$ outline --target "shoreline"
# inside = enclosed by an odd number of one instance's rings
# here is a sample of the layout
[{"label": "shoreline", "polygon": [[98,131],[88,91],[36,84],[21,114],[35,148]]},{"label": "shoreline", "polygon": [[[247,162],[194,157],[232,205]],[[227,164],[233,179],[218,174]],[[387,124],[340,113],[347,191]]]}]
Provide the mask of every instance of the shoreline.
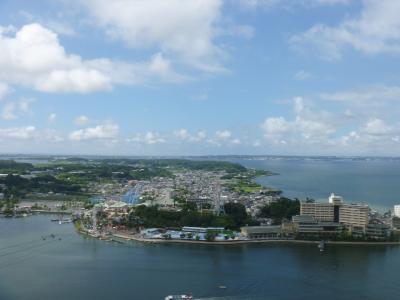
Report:
[{"label": "shoreline", "polygon": [[[144,243],[151,243],[158,244],[167,243],[174,244],[172,243],[191,244],[216,245],[232,245],[255,244],[259,244],[278,243],[285,244],[283,243],[294,244],[319,244],[320,241],[301,240],[287,239],[269,239],[251,240],[217,241],[204,241],[184,240],[170,239],[172,240],[154,239],[148,239],[133,235],[119,234],[113,234],[111,237],[111,241],[113,237],[125,240],[129,240]],[[400,242],[369,242],[361,241],[363,242],[345,241],[324,241],[327,245],[331,244],[332,245],[359,245],[368,246],[372,245],[393,246],[400,246]]]}]

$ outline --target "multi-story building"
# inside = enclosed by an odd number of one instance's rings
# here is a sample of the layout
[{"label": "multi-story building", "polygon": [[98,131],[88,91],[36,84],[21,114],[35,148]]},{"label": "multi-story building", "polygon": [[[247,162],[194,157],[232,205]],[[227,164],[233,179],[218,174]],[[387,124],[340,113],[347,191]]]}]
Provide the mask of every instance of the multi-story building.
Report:
[{"label": "multi-story building", "polygon": [[368,215],[369,211],[369,206],[361,204],[342,204],[339,209],[339,222],[346,228],[354,233],[365,234],[369,219]]},{"label": "multi-story building", "polygon": [[318,222],[325,222],[340,223],[345,228],[355,233],[365,234],[369,219],[368,212],[369,214],[369,209],[368,205],[358,204],[343,204],[343,198],[332,193],[329,198],[329,203],[311,202],[307,201],[305,202],[301,202],[300,209],[300,216],[311,216]]},{"label": "multi-story building", "polygon": [[300,215],[303,215],[312,216],[315,220],[323,222],[333,222],[334,220],[334,207],[335,206],[330,203],[305,202],[301,202],[300,209]]},{"label": "multi-story building", "polygon": [[328,203],[335,205],[341,205],[343,202],[343,197],[336,195],[333,193],[331,193],[331,194],[328,199],[329,199]]},{"label": "multi-story building", "polygon": [[394,205],[394,216],[400,218],[400,204],[398,205]]},{"label": "multi-story building", "polygon": [[395,216],[393,216],[391,220],[391,225],[393,229],[400,229],[400,218]]},{"label": "multi-story building", "polygon": [[250,239],[275,239],[280,237],[281,235],[281,226],[243,226],[245,227],[241,227],[241,234],[246,237]]},{"label": "multi-story building", "polygon": [[373,238],[378,239],[385,239],[389,237],[391,233],[390,226],[377,219],[372,219],[374,220],[370,220],[366,228],[366,235]]},{"label": "multi-story building", "polygon": [[295,226],[295,230],[297,234],[304,236],[327,236],[336,235],[340,233],[341,227],[339,223],[329,222],[319,222],[313,217],[309,215],[301,215],[297,216],[293,216],[292,221]]}]

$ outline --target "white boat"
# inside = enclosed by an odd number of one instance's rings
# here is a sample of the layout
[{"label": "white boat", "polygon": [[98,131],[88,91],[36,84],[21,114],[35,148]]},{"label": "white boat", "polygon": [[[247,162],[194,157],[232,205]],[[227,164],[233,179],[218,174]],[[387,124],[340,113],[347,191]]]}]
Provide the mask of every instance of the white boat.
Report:
[{"label": "white boat", "polygon": [[165,300],[191,300],[193,299],[192,295],[170,295],[166,297],[165,296]]},{"label": "white boat", "polygon": [[59,224],[62,225],[60,224],[70,223],[73,221],[70,219],[66,219],[64,220],[59,220]]},{"label": "white boat", "polygon": [[323,240],[321,240],[318,246],[318,247],[321,253],[322,252],[325,250],[325,241]]}]

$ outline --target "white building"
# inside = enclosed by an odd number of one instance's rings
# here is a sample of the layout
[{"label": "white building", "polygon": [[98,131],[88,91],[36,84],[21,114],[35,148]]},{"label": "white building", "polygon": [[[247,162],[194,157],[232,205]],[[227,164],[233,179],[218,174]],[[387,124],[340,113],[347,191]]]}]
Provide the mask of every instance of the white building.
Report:
[{"label": "white building", "polygon": [[333,222],[334,220],[334,207],[331,203],[309,202],[301,202],[300,209],[300,215],[312,216],[313,217],[318,221],[327,222]]},{"label": "white building", "polygon": [[394,215],[395,217],[399,217],[400,219],[400,204],[396,205],[394,207]]},{"label": "white building", "polygon": [[343,203],[343,198],[340,196],[334,194],[334,193],[331,193],[330,197],[329,195],[329,202],[330,204],[339,205]]},{"label": "white building", "polygon": [[339,213],[339,223],[343,224],[347,228],[354,232],[365,233],[368,223],[369,219],[369,206],[361,204],[344,204],[340,206]]},{"label": "white building", "polygon": [[400,218],[400,204],[398,204],[394,206],[394,211],[393,215],[396,217]]}]

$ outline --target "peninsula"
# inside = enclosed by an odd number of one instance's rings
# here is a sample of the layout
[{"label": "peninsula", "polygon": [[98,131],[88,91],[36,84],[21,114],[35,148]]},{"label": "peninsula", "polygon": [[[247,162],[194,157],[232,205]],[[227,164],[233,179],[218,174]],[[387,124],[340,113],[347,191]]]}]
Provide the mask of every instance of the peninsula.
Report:
[{"label": "peninsula", "polygon": [[313,242],[321,240],[344,243],[399,243],[400,219],[389,214],[380,214],[371,210],[368,205],[347,203],[342,197],[332,194],[326,202],[317,202],[311,199],[300,200],[285,198],[280,190],[262,186],[254,182],[255,177],[274,175],[269,171],[250,169],[236,163],[215,160],[102,158],[94,159],[69,157],[65,158],[55,157],[42,163],[34,164],[11,161],[0,161],[0,212],[7,217],[21,217],[36,212],[72,214],[79,232],[103,239],[123,239],[147,242],[171,242],[233,244],[252,242]]}]

